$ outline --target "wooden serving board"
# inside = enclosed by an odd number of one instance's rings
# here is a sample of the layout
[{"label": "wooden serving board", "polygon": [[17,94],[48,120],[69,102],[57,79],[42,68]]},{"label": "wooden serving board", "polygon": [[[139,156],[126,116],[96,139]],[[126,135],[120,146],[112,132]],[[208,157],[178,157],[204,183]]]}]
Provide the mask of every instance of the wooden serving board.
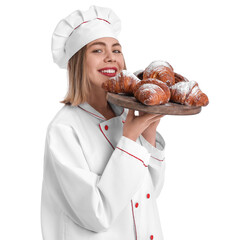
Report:
[{"label": "wooden serving board", "polygon": [[106,97],[108,101],[112,103],[120,106],[126,108],[144,112],[157,114],[174,115],[192,115],[197,114],[201,112],[201,107],[188,106],[180,104],[169,102],[165,104],[159,105],[147,106],[138,101],[134,96],[128,95],[121,93],[118,94],[114,93],[107,92],[107,96]]}]

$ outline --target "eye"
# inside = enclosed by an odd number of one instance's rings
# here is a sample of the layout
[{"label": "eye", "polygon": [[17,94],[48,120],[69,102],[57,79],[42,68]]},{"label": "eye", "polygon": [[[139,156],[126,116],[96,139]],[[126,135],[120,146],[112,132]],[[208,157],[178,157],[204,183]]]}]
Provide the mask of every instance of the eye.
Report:
[{"label": "eye", "polygon": [[103,51],[100,49],[96,49],[91,52],[97,53],[101,53]]},{"label": "eye", "polygon": [[114,53],[121,53],[121,51],[119,50],[113,50]]}]

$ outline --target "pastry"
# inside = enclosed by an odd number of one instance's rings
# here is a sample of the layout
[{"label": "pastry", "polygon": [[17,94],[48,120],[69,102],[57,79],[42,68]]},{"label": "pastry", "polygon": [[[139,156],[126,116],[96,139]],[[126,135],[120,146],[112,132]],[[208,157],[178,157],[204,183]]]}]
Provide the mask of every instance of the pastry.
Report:
[{"label": "pastry", "polygon": [[175,72],[174,73],[175,79],[175,83],[182,82],[188,82],[189,80],[181,75]]},{"label": "pastry", "polygon": [[199,87],[197,82],[193,81],[187,81],[189,82],[184,81],[180,81],[182,82],[179,82],[170,87],[171,94],[170,99],[170,101],[190,106],[204,106],[208,105],[209,101],[207,95],[201,91]]},{"label": "pastry", "polygon": [[134,93],[135,98],[142,103],[146,105],[157,105],[164,104],[168,102],[170,98],[170,90],[168,86],[163,82],[157,79],[148,78],[148,79],[141,80],[141,81],[137,83],[133,91]]},{"label": "pastry", "polygon": [[107,91],[109,92],[116,93],[125,93],[129,95],[133,95],[133,89],[139,81],[142,81],[136,77],[133,73],[129,72],[126,70],[122,70],[119,74],[114,77],[109,78],[108,80],[102,83],[102,88]]},{"label": "pastry", "polygon": [[150,63],[148,67],[144,70],[143,75],[143,79],[152,78],[154,78],[162,81],[166,83],[169,87],[175,84],[175,78],[172,66],[169,63],[164,61],[158,60],[159,61],[154,61]]}]

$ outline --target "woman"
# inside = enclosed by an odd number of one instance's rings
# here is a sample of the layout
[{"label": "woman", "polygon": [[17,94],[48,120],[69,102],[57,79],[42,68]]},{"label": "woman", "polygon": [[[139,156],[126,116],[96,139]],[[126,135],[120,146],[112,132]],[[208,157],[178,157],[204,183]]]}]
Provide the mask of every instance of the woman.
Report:
[{"label": "woman", "polygon": [[165,164],[164,159],[164,141],[162,137],[156,130],[162,115],[142,113],[138,116],[134,116],[134,111],[123,108],[106,101],[106,93],[101,86],[103,82],[125,69],[125,64],[120,44],[116,37],[120,29],[120,20],[111,9],[92,6],[87,12],[75,11],[66,18],[59,22],[53,34],[52,48],[54,61],[62,68],[67,68],[69,76],[69,87],[67,95],[63,102],[65,104],[50,123],[47,130],[44,165],[41,212],[41,220],[43,239],[48,240],[115,239],[163,239],[156,203],[157,198],[163,185]]}]

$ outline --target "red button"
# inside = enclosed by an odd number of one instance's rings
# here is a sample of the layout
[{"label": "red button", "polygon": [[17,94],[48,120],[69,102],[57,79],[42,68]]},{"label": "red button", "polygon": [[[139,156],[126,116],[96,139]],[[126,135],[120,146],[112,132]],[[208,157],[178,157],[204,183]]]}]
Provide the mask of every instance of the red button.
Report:
[{"label": "red button", "polygon": [[152,240],[154,239],[153,235],[151,235],[150,238]]},{"label": "red button", "polygon": [[108,125],[105,125],[105,130],[108,130]]},{"label": "red button", "polygon": [[149,199],[150,198],[150,194],[147,194],[147,198]]},{"label": "red button", "polygon": [[135,207],[138,208],[139,204],[137,203],[136,202]]},{"label": "red button", "polygon": [[122,119],[122,123],[125,123],[124,119],[123,121]]}]

